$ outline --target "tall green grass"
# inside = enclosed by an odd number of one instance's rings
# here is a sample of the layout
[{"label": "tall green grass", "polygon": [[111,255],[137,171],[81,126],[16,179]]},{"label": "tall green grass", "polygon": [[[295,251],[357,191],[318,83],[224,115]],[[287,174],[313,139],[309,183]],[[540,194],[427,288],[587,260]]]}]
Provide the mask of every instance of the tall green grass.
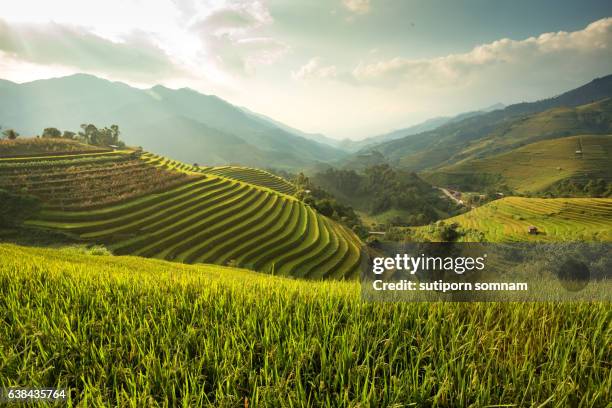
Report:
[{"label": "tall green grass", "polygon": [[362,303],[357,282],[310,282],[278,278],[220,266],[193,266],[139,258],[86,255],[81,249],[34,249],[0,244],[0,386],[61,387],[71,388],[70,406],[245,406],[245,400],[251,406],[443,406],[447,407],[494,406],[606,407],[611,398],[612,310],[609,304],[450,304]]}]

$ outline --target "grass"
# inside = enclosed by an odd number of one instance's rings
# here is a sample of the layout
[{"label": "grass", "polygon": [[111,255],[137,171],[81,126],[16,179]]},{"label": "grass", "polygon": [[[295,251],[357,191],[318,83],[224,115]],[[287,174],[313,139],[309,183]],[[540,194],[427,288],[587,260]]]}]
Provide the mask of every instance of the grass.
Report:
[{"label": "grass", "polygon": [[[507,197],[474,209],[464,214],[444,220],[446,224],[457,223],[464,229],[477,231],[483,234],[482,239],[487,242],[518,241],[612,241],[612,199],[584,198],[568,198],[550,199],[511,197]],[[431,226],[413,228],[417,236],[428,237]],[[528,226],[535,226],[539,230],[537,235],[528,234]]]},{"label": "grass", "polygon": [[[506,153],[478,160],[468,160],[455,165],[444,167],[431,173],[424,173],[424,178],[437,185],[456,186],[460,189],[484,189],[487,185],[505,184],[512,190],[520,192],[535,192],[542,191],[560,180],[569,179],[583,180],[600,178],[609,180],[612,169],[611,150],[612,152],[612,135],[583,135],[543,141],[524,146]],[[581,150],[582,154],[576,154],[576,150]]]},{"label": "grass", "polygon": [[56,250],[0,245],[0,386],[63,387],[71,389],[69,406],[328,406],[332,407],[381,406],[539,406],[606,407],[612,396],[611,350],[608,343],[612,335],[610,304],[603,303],[452,304],[362,303],[357,282],[311,282],[285,279],[211,265],[191,266],[133,257],[88,256],[81,248]]}]

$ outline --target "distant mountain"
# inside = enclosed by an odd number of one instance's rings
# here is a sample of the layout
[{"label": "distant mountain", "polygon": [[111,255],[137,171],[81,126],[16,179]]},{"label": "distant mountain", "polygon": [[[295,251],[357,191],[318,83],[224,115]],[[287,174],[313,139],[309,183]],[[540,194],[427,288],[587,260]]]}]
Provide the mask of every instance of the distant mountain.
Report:
[{"label": "distant mountain", "polygon": [[[366,147],[386,142],[395,140],[412,135],[433,130],[443,125],[457,122],[467,118],[472,117],[498,109],[502,109],[506,106],[498,102],[497,104],[478,110],[447,117],[437,117],[429,119],[421,123],[405,128],[400,129],[387,133],[370,137],[357,141],[348,139],[344,139],[340,141],[335,141],[327,144],[352,152],[355,152]],[[321,142],[325,143],[327,142],[321,139]]]},{"label": "distant mountain", "polygon": [[[387,162],[412,170],[422,170],[455,163],[471,158],[480,158],[510,150],[524,144],[539,140],[581,134],[599,134],[608,132],[605,122],[609,120],[609,102],[593,105],[584,109],[570,110],[580,105],[588,105],[593,102],[612,97],[612,74],[555,97],[531,103],[521,103],[445,124],[435,129],[367,147],[357,153],[361,155],[373,151],[381,153]],[[571,108],[552,111],[541,117],[529,117],[555,108]],[[342,161],[352,161],[354,157],[348,157]]]},{"label": "distant mountain", "polygon": [[19,84],[8,81],[0,81],[0,122],[3,126],[14,128],[23,135],[39,135],[44,127],[56,127],[60,129],[78,130],[81,123],[93,123],[100,126],[119,125],[123,140],[130,145],[136,145],[182,161],[213,165],[233,163],[259,167],[273,167],[289,169],[297,169],[340,158],[345,154],[341,150],[310,140],[291,130],[262,119],[215,96],[202,94],[187,88],[175,90],[158,85],[146,90],[134,88],[120,82],[112,82],[89,75],[78,74],[66,77]]},{"label": "distant mountain", "polygon": [[261,121],[268,124],[279,128],[286,131],[300,136],[313,141],[331,146],[336,148],[340,148],[342,141],[340,140],[331,138],[319,133],[307,133],[278,121],[275,120],[265,115],[254,112],[244,107],[240,107],[244,112]]}]

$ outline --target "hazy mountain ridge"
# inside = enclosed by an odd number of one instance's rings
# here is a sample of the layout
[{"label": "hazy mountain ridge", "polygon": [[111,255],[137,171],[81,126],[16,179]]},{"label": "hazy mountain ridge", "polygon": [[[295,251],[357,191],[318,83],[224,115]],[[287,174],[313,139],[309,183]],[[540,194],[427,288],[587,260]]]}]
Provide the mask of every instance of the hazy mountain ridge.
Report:
[{"label": "hazy mountain ridge", "polygon": [[265,167],[272,165],[285,168],[294,168],[336,159],[343,156],[344,152],[329,146],[314,142],[300,135],[255,118],[237,107],[215,96],[202,94],[187,88],[174,90],[158,85],[146,90],[134,88],[119,82],[112,82],[89,75],[79,74],[67,77],[18,84],[7,81],[0,82],[0,125],[13,128],[25,135],[40,134],[43,128],[53,126],[62,129],[77,130],[81,123],[92,123],[103,125],[118,124],[122,132],[122,137],[129,145],[139,145],[183,161],[210,164],[240,163],[246,165]]},{"label": "hazy mountain ridge", "polygon": [[[571,108],[607,98],[612,96],[612,74],[608,76],[594,80],[585,85],[555,97],[535,102],[515,104],[502,109],[464,119],[454,123],[445,124],[431,131],[416,134],[392,141],[379,144],[362,149],[358,154],[363,154],[375,150],[383,154],[390,163],[413,170],[421,170],[454,163],[469,158],[471,154],[478,153],[477,157],[482,157],[500,152],[514,147],[509,145],[500,150],[495,148],[495,143],[491,144],[488,149],[470,152],[475,146],[491,136],[498,137],[503,136],[503,132],[531,115],[540,113],[554,108],[567,107]],[[601,133],[597,130],[587,126],[580,129],[580,133]],[[561,130],[555,135],[550,135],[547,137],[561,137],[579,133],[573,133],[568,129],[565,134]],[[350,161],[353,156],[342,160]]]}]

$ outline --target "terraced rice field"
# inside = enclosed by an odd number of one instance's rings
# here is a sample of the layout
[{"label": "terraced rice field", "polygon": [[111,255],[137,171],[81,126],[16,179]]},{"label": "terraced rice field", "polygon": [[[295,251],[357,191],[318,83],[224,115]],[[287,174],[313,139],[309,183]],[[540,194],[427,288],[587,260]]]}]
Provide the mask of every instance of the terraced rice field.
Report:
[{"label": "terraced rice field", "polygon": [[296,188],[293,184],[282,178],[263,170],[245,167],[231,166],[222,166],[218,167],[211,167],[201,169],[204,173],[217,175],[233,179],[268,188],[285,194],[292,195],[296,193]]},{"label": "terraced rice field", "polygon": [[[129,151],[51,158],[3,159],[0,163],[0,187],[19,193],[33,194],[44,200],[45,208],[36,219],[28,221],[28,225],[64,231],[76,235],[85,242],[104,244],[116,254],[129,254],[188,263],[229,264],[273,274],[310,278],[346,278],[357,276],[360,260],[360,241],[354,234],[335,222],[318,214],[309,206],[289,195],[291,184],[266,172],[240,168],[225,168],[221,173],[230,171],[234,178],[202,173],[207,171],[147,153],[139,155]],[[264,184],[266,188],[236,179],[239,177]]]},{"label": "terraced rice field", "polygon": [[84,144],[74,140],[58,138],[19,138],[14,140],[4,139],[0,141],[0,157],[6,157],[44,155],[87,153],[110,151],[111,149]]},{"label": "terraced rice field", "polygon": [[[456,217],[450,218],[444,222],[450,223],[455,222],[465,228],[473,229],[484,233],[485,240],[490,242],[535,240],[540,241],[612,241],[612,199],[580,198],[541,199],[536,198],[508,197],[488,204]],[[538,230],[538,235],[532,235],[528,233],[529,226],[535,226]],[[420,227],[419,231],[426,231],[428,227]]]},{"label": "terraced rice field", "polygon": [[180,185],[186,182],[203,177],[195,173],[189,174],[176,163],[148,154],[141,155],[136,151],[127,150],[123,151],[50,156],[6,158],[0,159],[0,188],[13,192],[33,195],[41,199],[48,209],[77,210],[95,208]]}]

